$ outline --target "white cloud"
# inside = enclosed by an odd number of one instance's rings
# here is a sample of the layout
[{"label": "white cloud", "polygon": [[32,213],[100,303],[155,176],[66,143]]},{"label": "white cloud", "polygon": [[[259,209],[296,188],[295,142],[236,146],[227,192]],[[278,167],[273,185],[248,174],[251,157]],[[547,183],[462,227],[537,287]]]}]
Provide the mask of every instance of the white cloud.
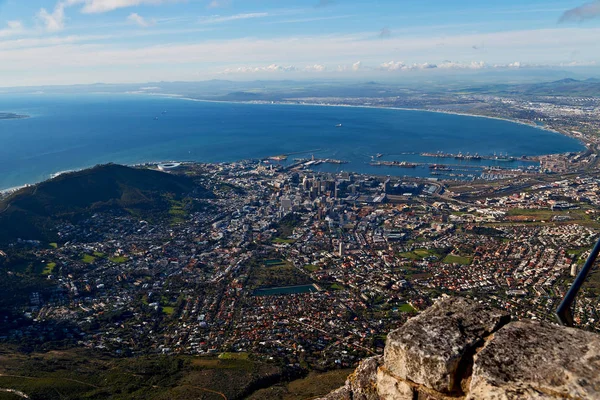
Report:
[{"label": "white cloud", "polygon": [[48,12],[45,8],[41,8],[37,15],[37,16],[43,23],[46,30],[50,32],[56,32],[64,29],[65,17],[65,9],[72,6],[76,5],[81,4],[89,0],[60,0],[55,6],[53,12]]},{"label": "white cloud", "polygon": [[325,65],[319,64],[308,65],[304,67],[298,67],[291,65],[284,66],[277,64],[273,64],[266,66],[245,66],[234,68],[229,68],[225,69],[222,73],[227,74],[234,74],[257,73],[273,73],[296,72],[323,72],[327,71],[327,67]]},{"label": "white cloud", "polygon": [[357,62],[352,65],[352,69],[353,71],[357,71],[361,69],[362,65],[362,63],[363,62],[359,61]]},{"label": "white cloud", "polygon": [[[44,25],[45,29],[50,32],[55,32],[63,30],[65,26],[65,11],[67,8],[79,5],[84,5],[80,12],[89,14],[98,13],[102,13],[112,11],[117,9],[148,4],[156,5],[169,2],[186,1],[184,0],[62,0],[55,4],[54,10],[50,12],[45,8],[41,8],[37,15]],[[134,21],[138,24],[144,20]]]},{"label": "white cloud", "polygon": [[90,42],[111,39],[115,38],[115,36],[109,35],[70,35],[68,36],[54,36],[30,38],[24,38],[0,41],[0,50],[10,50],[41,49],[47,47],[51,48],[57,46],[68,44],[73,44],[85,42]]},{"label": "white cloud", "polygon": [[[396,62],[391,60],[390,62],[386,62],[382,63],[379,67],[380,70],[391,71],[412,70],[416,70],[431,69],[438,68],[438,65],[426,62],[424,63],[415,63],[408,65],[401,61]],[[456,65],[462,65],[461,63]]]},{"label": "white cloud", "polygon": [[327,70],[327,69],[324,65],[320,64],[313,64],[315,65],[310,65],[305,67],[303,70],[307,72],[323,72]]},{"label": "white cloud", "polygon": [[238,14],[227,16],[221,16],[217,15],[208,17],[201,18],[200,23],[208,24],[215,23],[220,23],[232,21],[237,20],[251,19],[258,18],[262,18],[270,16],[270,14],[265,12],[259,13],[248,13]]},{"label": "white cloud", "polygon": [[392,71],[404,69],[406,68],[406,64],[400,61],[399,62],[391,61],[389,62],[385,62],[380,65],[380,68],[384,70]]},{"label": "white cloud", "polygon": [[595,61],[581,62],[575,61],[570,61],[572,62],[560,63],[559,66],[562,67],[581,67],[585,66],[589,67],[598,65],[599,64]]},{"label": "white cloud", "polygon": [[334,16],[312,17],[305,18],[289,19],[274,21],[268,22],[271,24],[278,24],[299,23],[303,23],[320,21],[342,19],[354,17],[356,15],[338,15]]},{"label": "white cloud", "polygon": [[127,18],[128,21],[142,27],[148,27],[152,25],[153,25],[153,23],[149,21],[148,21],[143,17],[136,13],[131,13]]},{"label": "white cloud", "polygon": [[231,1],[229,0],[212,0],[207,6],[208,9],[224,7],[230,5]]},{"label": "white cloud", "polygon": [[477,61],[466,63],[447,61],[437,65],[437,68],[448,69],[481,69],[486,68],[485,62],[481,61],[475,62]]},{"label": "white cloud", "polygon": [[283,66],[276,64],[270,64],[272,65],[264,66],[252,67],[248,66],[233,68],[227,68],[222,72],[226,74],[245,73],[249,73],[272,72],[290,72],[297,71],[297,68],[293,66]]},{"label": "white cloud", "polygon": [[12,21],[8,21],[6,27],[7,28],[0,29],[0,38],[8,37],[23,34],[25,31],[24,27],[21,21],[17,21],[16,20]]},{"label": "white cloud", "polygon": [[[151,5],[156,5],[169,2],[173,2],[175,0],[84,0],[82,1],[86,3],[82,10],[83,13],[102,13],[112,11],[117,9],[130,7],[142,5],[146,4]],[[80,0],[77,2],[83,2]]]},{"label": "white cloud", "polygon": [[[273,39],[245,38],[222,40],[203,40],[193,43],[173,43],[149,46],[146,41],[125,47],[119,45],[123,36],[116,35],[109,41],[72,39],[68,41],[59,37],[53,42],[30,43],[29,47],[19,46],[16,40],[0,41],[0,47],[9,46],[2,53],[0,67],[0,86],[32,81],[35,74],[37,82],[53,79],[75,83],[90,80],[144,82],[150,75],[157,80],[172,80],[212,78],[229,66],[232,74],[239,66],[252,65],[245,70],[264,72],[287,70],[294,73],[303,74],[325,71],[329,74],[336,74],[338,64],[342,72],[360,74],[377,73],[381,70],[409,70],[431,68],[463,69],[506,68],[515,60],[520,60],[522,69],[537,66],[558,66],[562,63],[577,62],[580,66],[600,61],[600,28],[572,28],[550,29],[447,36],[427,36],[393,37],[386,40],[374,40],[375,32],[347,35],[330,35],[295,37],[280,37]],[[486,42],[485,58],[472,62],[471,45]],[[401,54],[404,62],[394,61],[381,64],[383,60],[390,59],[392,54]],[[362,67],[357,73],[351,70],[359,55]],[[94,68],[94,75],[86,78],[84,73]],[[140,34],[154,34],[156,30],[148,30]],[[145,68],[147,75],[142,76],[139,71]],[[184,75],[191,70],[196,75]],[[438,46],[441,40],[445,43],[443,47]],[[268,69],[272,64],[280,67]],[[450,63],[442,60],[456,60]]]},{"label": "white cloud", "polygon": [[40,9],[38,14],[38,18],[42,21],[46,30],[50,32],[56,32],[64,29],[65,12],[64,11],[67,4],[64,2],[59,2],[52,13],[48,12],[45,8]]},{"label": "white cloud", "polygon": [[[419,70],[434,69],[438,68],[443,69],[470,69],[474,70],[488,68],[484,61],[472,62],[455,62],[446,60],[438,64],[426,62],[422,63],[405,64],[404,62],[398,61],[400,62],[391,61],[382,63],[379,67],[380,70],[389,71],[400,71]],[[522,63],[517,62],[506,65],[494,65],[493,68],[505,68],[509,67],[514,68],[519,68]]]}]

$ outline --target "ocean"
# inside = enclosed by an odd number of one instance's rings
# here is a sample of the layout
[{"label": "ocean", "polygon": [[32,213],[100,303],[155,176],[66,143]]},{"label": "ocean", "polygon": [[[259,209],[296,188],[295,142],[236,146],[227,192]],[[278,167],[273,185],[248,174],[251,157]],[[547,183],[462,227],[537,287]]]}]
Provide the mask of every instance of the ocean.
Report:
[{"label": "ocean", "polygon": [[[430,169],[423,165],[416,168],[378,167],[369,164],[377,153],[384,155],[375,161],[388,160],[430,163],[445,163],[443,159],[420,156],[422,152],[470,153],[483,155],[502,154],[516,157],[579,151],[584,148],[580,142],[554,132],[503,120],[418,111],[366,108],[293,105],[198,102],[184,99],[130,94],[50,95],[41,94],[23,95],[0,94],[0,111],[31,115],[28,119],[0,120],[0,190],[41,181],[58,172],[83,168],[109,162],[128,164],[169,160],[211,162],[227,162],[293,153],[288,162],[295,158],[330,158],[348,161],[347,165],[324,164],[316,167],[324,172],[346,171],[384,175],[430,176]],[[511,163],[483,160],[462,163],[472,165],[529,166],[521,161]]]}]

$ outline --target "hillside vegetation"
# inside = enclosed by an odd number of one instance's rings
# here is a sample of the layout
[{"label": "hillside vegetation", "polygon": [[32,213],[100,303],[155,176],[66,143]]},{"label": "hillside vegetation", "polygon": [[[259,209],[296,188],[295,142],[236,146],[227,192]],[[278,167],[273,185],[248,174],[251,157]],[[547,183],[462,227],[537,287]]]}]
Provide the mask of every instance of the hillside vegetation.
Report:
[{"label": "hillside vegetation", "polygon": [[[253,360],[225,359],[214,357],[170,356],[152,355],[127,358],[116,358],[89,350],[75,349],[26,354],[17,352],[10,348],[0,346],[0,388],[18,390],[26,394],[31,399],[154,399],[159,400],[194,399],[217,400],[225,398],[234,400],[243,398],[257,390],[289,379],[288,373],[278,365]],[[5,398],[5,393],[0,393],[0,399]]]},{"label": "hillside vegetation", "polygon": [[60,221],[71,221],[94,212],[113,210],[120,210],[141,214],[164,211],[170,208],[170,199],[180,199],[187,195],[205,198],[212,197],[213,194],[195,183],[190,177],[165,173],[153,170],[128,167],[114,164],[108,164],[81,171],[61,175],[53,179],[20,190],[0,202],[0,242],[12,241],[18,238],[52,241],[54,237],[53,228]]}]

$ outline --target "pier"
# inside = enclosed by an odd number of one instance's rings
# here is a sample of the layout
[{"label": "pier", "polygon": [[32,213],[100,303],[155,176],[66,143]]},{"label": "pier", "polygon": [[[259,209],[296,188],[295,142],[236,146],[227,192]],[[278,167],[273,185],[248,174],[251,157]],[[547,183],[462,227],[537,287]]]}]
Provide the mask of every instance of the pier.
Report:
[{"label": "pier", "polygon": [[303,154],[309,153],[313,153],[321,151],[323,149],[312,149],[314,150],[299,151],[297,152],[285,153],[278,155],[266,157],[264,160],[279,161],[283,161],[287,160],[289,156]]},{"label": "pier", "polygon": [[304,164],[304,166],[312,166],[319,165],[324,163],[337,164],[346,164],[349,162],[348,161],[333,159],[325,158],[327,159],[318,159],[314,158],[310,159],[304,159],[298,158],[293,160],[296,162],[302,164]]},{"label": "pier", "polygon": [[422,163],[415,163],[403,161],[377,161],[375,162],[371,162],[370,165],[373,166],[388,166],[404,168],[415,168],[420,165],[426,165]]},{"label": "pier", "polygon": [[538,161],[538,157],[530,157],[526,156],[516,157],[509,156],[506,154],[481,155],[477,154],[472,155],[468,153],[463,154],[462,152],[456,153],[457,154],[452,153],[436,152],[437,153],[424,152],[419,154],[424,157],[445,158],[451,158],[459,160],[476,161],[483,160],[504,161],[508,162],[519,161],[528,161],[533,162]]}]

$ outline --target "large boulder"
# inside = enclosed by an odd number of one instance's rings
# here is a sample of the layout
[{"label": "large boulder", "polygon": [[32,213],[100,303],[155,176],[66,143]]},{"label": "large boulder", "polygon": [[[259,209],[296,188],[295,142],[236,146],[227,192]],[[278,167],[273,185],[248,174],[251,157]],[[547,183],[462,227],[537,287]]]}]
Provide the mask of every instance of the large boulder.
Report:
[{"label": "large boulder", "polygon": [[409,320],[399,329],[390,333],[387,339],[384,359],[386,368],[395,376],[430,388],[443,393],[452,393],[461,392],[461,381],[464,375],[468,373],[476,347],[483,345],[484,339],[509,321],[510,317],[508,313],[462,298],[446,298],[438,302],[418,316]]},{"label": "large boulder", "polygon": [[319,400],[378,400],[377,387],[377,371],[382,362],[382,356],[376,356],[364,360],[358,365],[354,373],[351,374],[346,381],[344,386],[329,394]]},{"label": "large boulder", "polygon": [[442,400],[463,399],[467,400],[566,399],[600,399],[600,335],[593,333],[546,323],[527,320],[510,322],[507,313],[482,305],[475,301],[459,298],[446,298],[388,335],[383,361],[380,356],[364,360],[348,379],[345,386],[328,396],[326,400]]},{"label": "large boulder", "polygon": [[600,399],[600,336],[586,331],[531,321],[518,321],[502,327],[476,356],[468,399],[528,399],[549,398]]}]

